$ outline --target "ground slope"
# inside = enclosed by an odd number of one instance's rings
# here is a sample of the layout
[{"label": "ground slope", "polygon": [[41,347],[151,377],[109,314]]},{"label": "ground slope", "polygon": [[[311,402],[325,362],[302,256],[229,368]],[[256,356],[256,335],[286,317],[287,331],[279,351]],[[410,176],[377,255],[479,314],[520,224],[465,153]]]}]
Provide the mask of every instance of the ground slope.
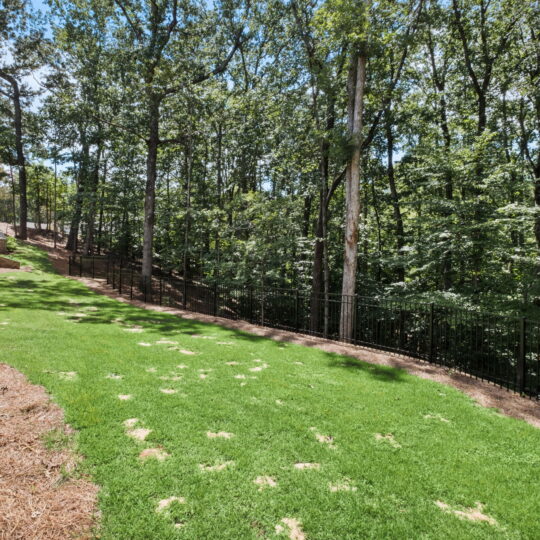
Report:
[{"label": "ground slope", "polygon": [[159,313],[152,313],[93,293],[80,283],[52,274],[42,254],[25,247],[24,262],[43,272],[3,274],[0,278],[0,359],[19,369],[35,383],[44,385],[64,409],[67,421],[79,432],[78,443],[88,471],[101,487],[102,538],[137,538],[235,539],[242,538],[349,539],[358,538],[539,538],[540,429],[480,407],[455,389],[411,376],[402,371],[369,365],[344,357]]}]

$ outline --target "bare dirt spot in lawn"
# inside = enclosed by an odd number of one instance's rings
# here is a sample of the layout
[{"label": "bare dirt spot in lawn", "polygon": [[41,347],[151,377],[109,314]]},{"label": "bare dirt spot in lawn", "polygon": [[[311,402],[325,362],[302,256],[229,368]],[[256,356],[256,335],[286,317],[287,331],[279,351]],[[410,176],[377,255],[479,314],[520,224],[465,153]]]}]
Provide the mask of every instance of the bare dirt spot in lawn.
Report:
[{"label": "bare dirt spot in lawn", "polygon": [[225,469],[234,465],[234,461],[227,461],[214,465],[200,464],[199,467],[201,471],[206,472],[219,472],[225,470]]},{"label": "bare dirt spot in lawn", "polygon": [[176,341],[169,340],[163,339],[156,341],[156,344],[171,345],[176,345],[179,343]]},{"label": "bare dirt spot in lawn", "polygon": [[174,382],[182,380],[182,376],[178,375],[173,375],[169,376],[162,376],[158,377],[160,380],[165,381],[172,381]]},{"label": "bare dirt spot in lawn", "polygon": [[168,388],[160,388],[160,392],[170,395],[178,393],[177,392],[177,390]]},{"label": "bare dirt spot in lawn", "polygon": [[138,345],[141,346],[146,347],[150,347],[151,345],[150,343],[144,342],[139,342]]},{"label": "bare dirt spot in lawn", "polygon": [[284,404],[284,402],[283,401],[278,399],[278,400],[275,401],[276,405],[283,406]]},{"label": "bare dirt spot in lawn", "polygon": [[246,375],[242,374],[238,374],[233,377],[236,379],[246,379]]},{"label": "bare dirt spot in lawn", "polygon": [[135,418],[124,420],[123,424],[126,429],[126,435],[136,440],[144,441],[149,434],[150,434],[152,430],[140,427],[138,428],[134,427],[139,423],[139,419]]},{"label": "bare dirt spot in lawn", "polygon": [[211,432],[209,431],[206,433],[208,438],[223,438],[228,439],[233,438],[234,434],[222,431],[218,432]]},{"label": "bare dirt spot in lawn", "polygon": [[157,369],[154,367],[149,367],[151,368],[146,368],[146,370],[145,371],[149,373],[157,373]]},{"label": "bare dirt spot in lawn", "polygon": [[119,394],[118,397],[119,400],[126,401],[132,399],[132,395],[126,394]]},{"label": "bare dirt spot in lawn", "polygon": [[156,512],[160,513],[163,512],[170,507],[172,503],[176,502],[180,504],[184,504],[186,502],[184,497],[172,496],[171,497],[164,499],[160,500],[157,505]]},{"label": "bare dirt spot in lawn", "polygon": [[184,364],[181,364],[176,366],[178,370],[179,369],[188,369],[188,366]]},{"label": "bare dirt spot in lawn", "polygon": [[432,419],[437,420],[444,423],[450,423],[450,421],[439,414],[426,414],[425,416],[424,414],[424,419]]},{"label": "bare dirt spot in lawn", "polygon": [[259,372],[269,367],[268,364],[264,363],[263,364],[249,369],[249,371],[254,372]]},{"label": "bare dirt spot in lawn", "polygon": [[436,501],[435,504],[442,510],[448,513],[451,513],[462,519],[479,522],[485,522],[493,526],[498,525],[497,521],[489,515],[483,513],[484,505],[477,501],[475,507],[466,508],[465,510],[460,510],[453,508],[449,505],[441,501]]},{"label": "bare dirt spot in lawn", "polygon": [[357,487],[351,484],[351,479],[345,478],[340,481],[335,483],[330,483],[328,487],[329,487],[330,492],[353,492],[357,491]]},{"label": "bare dirt spot in lawn", "polygon": [[328,447],[332,449],[336,449],[336,447],[333,443],[334,441],[334,437],[327,435],[323,435],[318,432],[317,428],[311,426],[310,431],[314,432],[315,437],[316,439],[319,443],[328,445]]},{"label": "bare dirt spot in lawn", "polygon": [[384,442],[388,444],[394,448],[401,448],[401,445],[397,442],[392,434],[385,434],[385,435],[378,433],[375,434],[375,439],[378,441]]},{"label": "bare dirt spot in lawn", "polygon": [[229,361],[231,362],[226,362],[226,365],[231,366],[236,366],[240,365],[239,362],[233,361]]},{"label": "bare dirt spot in lawn", "polygon": [[159,461],[163,461],[171,456],[161,448],[149,448],[140,452],[139,457],[142,460],[151,459],[155,459]]},{"label": "bare dirt spot in lawn", "polygon": [[290,540],[306,540],[306,536],[301,527],[301,523],[298,519],[292,518],[284,518],[280,521],[283,525],[280,524],[276,525],[275,530],[276,534],[287,534]]},{"label": "bare dirt spot in lawn", "polygon": [[180,349],[180,347],[169,347],[169,351],[177,351],[181,354],[185,354],[189,356],[193,354],[196,354],[192,351],[188,351],[187,349]]},{"label": "bare dirt spot in lawn", "polygon": [[70,449],[69,437],[73,432],[65,424],[62,410],[51,401],[42,387],[30,384],[22,374],[5,364],[0,364],[0,385],[2,389],[0,435],[0,538],[25,540],[33,538],[57,540],[75,537],[80,538],[90,538],[90,530],[95,525],[97,513],[96,501],[98,488],[77,472],[77,465],[81,459]]},{"label": "bare dirt spot in lawn", "polygon": [[58,375],[60,379],[65,380],[75,380],[77,376],[77,372],[73,371],[68,371],[70,372],[58,372]]},{"label": "bare dirt spot in lawn", "polygon": [[267,487],[275,487],[277,486],[277,482],[274,477],[268,476],[258,476],[254,481],[255,484],[259,486],[259,491],[261,491]]},{"label": "bare dirt spot in lawn", "polygon": [[125,328],[124,330],[125,332],[136,333],[141,333],[143,332],[143,328],[141,327],[136,326],[136,327]]},{"label": "bare dirt spot in lawn", "polygon": [[114,374],[108,374],[106,377],[107,379],[118,380],[122,379],[123,377],[122,375],[116,374],[112,373]]},{"label": "bare dirt spot in lawn", "polygon": [[320,469],[320,465],[321,464],[317,463],[299,462],[294,464],[294,468],[300,470],[318,470]]},{"label": "bare dirt spot in lawn", "polygon": [[134,428],[136,429],[129,430],[126,432],[128,436],[132,437],[132,438],[140,441],[144,441],[146,438],[151,432],[151,430],[146,428]]}]

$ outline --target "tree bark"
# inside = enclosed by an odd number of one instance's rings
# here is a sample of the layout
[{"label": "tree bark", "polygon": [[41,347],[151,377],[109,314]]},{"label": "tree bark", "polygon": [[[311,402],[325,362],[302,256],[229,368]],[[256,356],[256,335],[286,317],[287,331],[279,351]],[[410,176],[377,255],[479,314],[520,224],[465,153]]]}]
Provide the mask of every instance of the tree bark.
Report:
[{"label": "tree bark", "polygon": [[395,174],[393,158],[394,150],[394,138],[392,129],[391,106],[391,102],[386,110],[385,119],[385,124],[387,143],[387,172],[394,217],[396,233],[396,253],[398,262],[397,273],[398,282],[405,282],[405,272],[403,258],[404,236],[404,227],[399,196],[395,180]]},{"label": "tree bark", "polygon": [[153,233],[155,221],[155,188],[157,177],[157,159],[159,140],[159,120],[160,98],[149,90],[148,102],[149,100],[149,134],[147,145],[146,180],[144,207],[143,253],[141,279],[141,287],[146,291],[151,284],[152,272],[153,248]]},{"label": "tree bark", "polygon": [[23,240],[27,240],[27,218],[28,214],[27,191],[27,178],[26,163],[24,151],[23,138],[22,112],[20,100],[20,90],[18,82],[14,77],[0,69],[0,76],[11,85],[12,91],[11,95],[14,111],[15,142],[19,175],[19,207],[20,205],[19,215],[20,225],[19,238]]},{"label": "tree bark", "polygon": [[88,172],[89,150],[89,146],[84,128],[81,133],[81,157],[79,167],[79,174],[76,197],[75,198],[75,207],[70,226],[70,230],[66,245],[66,249],[76,253],[78,246],[79,229],[82,215],[83,200],[85,193]]},{"label": "tree bark", "polygon": [[88,192],[87,226],[84,248],[84,253],[87,255],[91,255],[94,251],[95,220],[97,204],[97,193],[99,185],[99,173],[101,161],[102,147],[101,141],[98,141],[96,152],[94,165]]},{"label": "tree bark", "polygon": [[352,145],[352,154],[347,167],[345,200],[346,204],[344,255],[342,286],[342,296],[340,320],[340,340],[350,341],[353,337],[356,285],[356,278],[360,205],[361,144],[363,121],[363,104],[366,75],[366,68],[367,56],[357,53],[352,56],[348,80],[348,130]]}]

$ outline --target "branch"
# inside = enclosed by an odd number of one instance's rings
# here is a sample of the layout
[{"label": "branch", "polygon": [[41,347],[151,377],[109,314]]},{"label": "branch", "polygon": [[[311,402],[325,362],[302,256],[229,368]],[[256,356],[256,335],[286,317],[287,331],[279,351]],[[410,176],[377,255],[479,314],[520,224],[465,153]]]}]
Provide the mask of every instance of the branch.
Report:
[{"label": "branch", "polygon": [[120,8],[133,32],[138,40],[141,41],[143,36],[143,33],[139,25],[133,21],[128,13],[126,8],[123,3],[119,0],[114,0],[114,3]]},{"label": "branch", "polygon": [[459,32],[462,43],[466,67],[473,84],[478,95],[480,95],[482,91],[481,87],[478,80],[476,73],[472,65],[471,57],[467,39],[461,16],[461,12],[457,3],[457,0],[452,0],[456,24]]},{"label": "branch", "polygon": [[193,79],[188,84],[181,84],[164,90],[161,94],[162,99],[163,98],[177,93],[190,84],[198,84],[208,79],[225,71],[229,64],[235,53],[240,47],[243,42],[242,35],[243,37],[243,30],[237,33],[233,46],[225,59],[212,70]]},{"label": "branch", "polygon": [[407,28],[405,35],[405,43],[401,57],[395,74],[386,93],[386,95],[376,116],[371,126],[367,136],[362,142],[362,149],[367,148],[375,136],[376,130],[384,112],[386,109],[392,98],[392,94],[400,79],[402,70],[404,66],[409,50],[408,40],[410,36],[416,32],[417,27],[423,7],[423,0],[419,0],[415,17],[411,23]]},{"label": "branch", "polygon": [[346,166],[334,179],[327,193],[326,199],[325,202],[326,208],[327,210],[330,202],[330,201],[336,190],[339,186],[345,176],[345,175],[347,168]]},{"label": "branch", "polygon": [[18,88],[18,83],[16,79],[11,75],[2,69],[0,69],[0,78],[2,78],[10,84],[14,90],[17,86]]},{"label": "branch", "polygon": [[238,49],[242,43],[243,29],[237,33],[233,46],[228,54],[224,60],[220,63],[211,71],[194,78],[191,82],[191,84],[198,84],[205,81],[214,76],[222,73],[226,70],[235,53]]},{"label": "branch", "polygon": [[173,138],[163,139],[159,139],[158,142],[159,145],[174,144],[184,144],[188,140],[188,136],[184,135]]}]

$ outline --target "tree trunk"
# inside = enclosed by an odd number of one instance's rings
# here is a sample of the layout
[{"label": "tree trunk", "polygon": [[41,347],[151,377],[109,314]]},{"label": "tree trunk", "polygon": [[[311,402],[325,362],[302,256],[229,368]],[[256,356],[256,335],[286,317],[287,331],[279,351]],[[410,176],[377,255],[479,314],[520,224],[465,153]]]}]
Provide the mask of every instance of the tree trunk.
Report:
[{"label": "tree trunk", "polygon": [[319,209],[315,233],[315,240],[310,313],[310,328],[312,332],[319,332],[320,307],[321,297],[324,292],[324,324],[323,335],[326,336],[328,325],[328,303],[329,273],[327,255],[327,234],[329,195],[330,161],[330,137],[335,125],[335,95],[328,95],[326,115],[325,133],[321,142],[321,158],[319,166],[320,185]]},{"label": "tree trunk", "polygon": [[404,227],[399,197],[395,181],[395,175],[393,159],[394,147],[394,141],[392,128],[391,107],[390,103],[385,113],[386,119],[385,126],[386,130],[387,146],[387,168],[389,185],[395,223],[396,233],[396,247],[398,263],[397,272],[397,278],[399,282],[405,282],[405,272],[403,258],[404,236]]},{"label": "tree trunk", "polygon": [[160,101],[158,97],[151,93],[149,95],[149,137],[147,143],[147,174],[144,207],[143,253],[142,263],[141,282],[142,289],[146,291],[151,284],[153,255],[153,233],[155,221],[155,189],[157,177],[157,159],[159,140],[159,115]]},{"label": "tree trunk", "polygon": [[14,179],[13,170],[11,163],[10,163],[9,167],[10,171],[10,175],[12,191],[12,203],[13,221],[14,233],[17,238],[17,223],[16,200],[15,183]]},{"label": "tree trunk", "polygon": [[27,217],[28,213],[27,194],[27,179],[26,164],[24,152],[23,140],[22,111],[20,101],[20,92],[19,85],[16,79],[7,73],[0,70],[0,77],[7,81],[12,86],[12,93],[11,98],[13,103],[14,113],[15,142],[19,175],[19,193],[20,209],[19,213],[20,225],[20,231],[19,238],[23,240],[27,240]]},{"label": "tree trunk", "polygon": [[184,242],[183,265],[183,279],[188,280],[190,276],[189,265],[189,257],[188,253],[189,249],[190,215],[191,209],[191,185],[192,163],[192,142],[190,137],[188,144],[188,147],[186,151],[185,161],[186,181],[186,185],[185,189],[186,193],[186,197],[185,208],[186,210],[184,228]]},{"label": "tree trunk", "polygon": [[96,153],[94,167],[92,173],[89,189],[87,217],[87,228],[85,240],[84,251],[85,255],[91,255],[94,250],[94,244],[95,222],[97,202],[97,193],[99,185],[99,172],[101,159],[102,147],[101,141],[99,141]]},{"label": "tree trunk", "polygon": [[345,200],[346,206],[344,255],[342,285],[342,296],[340,320],[340,339],[350,341],[353,337],[356,285],[357,254],[358,248],[358,231],[360,207],[360,202],[361,144],[363,121],[362,117],[367,57],[363,54],[354,54],[351,60],[351,65],[348,80],[348,130],[352,145],[352,154],[347,167]]},{"label": "tree trunk", "polygon": [[79,167],[77,190],[75,198],[75,207],[70,226],[70,230],[66,245],[66,249],[76,253],[78,246],[79,229],[82,215],[83,201],[85,194],[88,173],[89,153],[89,146],[84,128],[83,128],[80,135],[81,141],[81,155]]}]

